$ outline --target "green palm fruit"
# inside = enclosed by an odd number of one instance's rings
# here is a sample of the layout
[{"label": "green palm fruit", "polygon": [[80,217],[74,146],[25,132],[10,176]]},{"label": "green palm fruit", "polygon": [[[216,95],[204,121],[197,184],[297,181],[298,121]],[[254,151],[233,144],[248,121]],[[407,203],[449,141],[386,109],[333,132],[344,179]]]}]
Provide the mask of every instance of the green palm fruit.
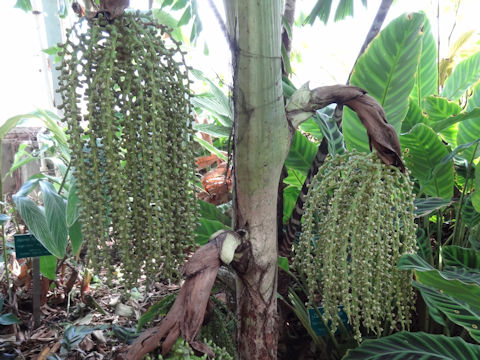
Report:
[{"label": "green palm fruit", "polygon": [[63,102],[60,106],[69,132],[72,157],[81,200],[82,230],[91,263],[96,270],[106,267],[110,280],[113,272],[122,275],[127,287],[138,286],[138,279],[143,275],[154,280],[159,273],[168,278],[176,277],[187,252],[193,245],[193,232],[197,221],[195,197],[193,184],[195,164],[192,142],[193,123],[187,67],[179,44],[170,37],[163,26],[157,24],[150,14],[124,13],[113,21],[108,21],[100,13],[96,19],[78,21],[67,34],[67,40],[62,46],[63,59],[59,84]]}]

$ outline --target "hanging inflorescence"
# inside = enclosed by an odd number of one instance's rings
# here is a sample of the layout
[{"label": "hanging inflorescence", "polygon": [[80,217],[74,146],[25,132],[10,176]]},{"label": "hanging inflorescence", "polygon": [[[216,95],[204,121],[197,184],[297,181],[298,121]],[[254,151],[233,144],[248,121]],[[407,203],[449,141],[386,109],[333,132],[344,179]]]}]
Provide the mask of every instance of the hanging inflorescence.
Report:
[{"label": "hanging inflorescence", "polygon": [[320,297],[327,321],[331,320],[334,327],[338,324],[338,306],[343,306],[357,339],[361,339],[360,326],[381,336],[386,323],[393,329],[409,327],[412,304],[411,272],[398,270],[396,266],[398,258],[402,253],[414,251],[416,246],[412,184],[408,177],[396,168],[383,165],[374,153],[369,155],[352,152],[326,161],[311,184],[306,202],[300,241],[295,247],[294,265],[306,279],[312,306]]},{"label": "hanging inflorescence", "polygon": [[88,247],[88,256],[95,269],[107,268],[110,280],[113,269],[112,253],[121,260],[119,270],[123,275],[127,286],[134,286],[141,273],[152,278],[160,272],[169,278],[175,275],[191,244],[196,223],[196,205],[192,182],[195,170],[192,143],[192,121],[189,84],[186,66],[178,44],[148,15],[127,13],[109,23],[100,13],[96,19],[79,21],[69,32],[66,43],[62,45],[63,58],[59,80],[63,103],[60,107],[63,111],[70,138],[71,153],[80,200],[83,238]]}]

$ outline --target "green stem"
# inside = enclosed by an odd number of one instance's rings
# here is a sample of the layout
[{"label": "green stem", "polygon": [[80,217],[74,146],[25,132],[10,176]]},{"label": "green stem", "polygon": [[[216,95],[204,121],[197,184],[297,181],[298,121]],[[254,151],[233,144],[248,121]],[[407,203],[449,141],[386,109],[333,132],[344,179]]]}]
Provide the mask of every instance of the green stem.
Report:
[{"label": "green stem", "polygon": [[67,176],[68,176],[71,166],[71,162],[69,162],[64,176],[63,177],[62,181],[59,188],[58,192],[59,196],[65,184]]}]

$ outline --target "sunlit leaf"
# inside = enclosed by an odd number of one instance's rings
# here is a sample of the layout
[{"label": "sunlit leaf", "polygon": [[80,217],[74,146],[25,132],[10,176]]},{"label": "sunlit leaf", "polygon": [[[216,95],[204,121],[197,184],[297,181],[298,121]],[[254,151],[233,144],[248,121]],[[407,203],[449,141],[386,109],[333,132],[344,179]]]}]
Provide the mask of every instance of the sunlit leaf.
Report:
[{"label": "sunlit leaf", "polygon": [[466,91],[472,85],[480,78],[480,52],[477,53],[464,60],[457,65],[451,75],[446,80],[444,88],[441,94],[443,96],[453,100],[459,99]]}]

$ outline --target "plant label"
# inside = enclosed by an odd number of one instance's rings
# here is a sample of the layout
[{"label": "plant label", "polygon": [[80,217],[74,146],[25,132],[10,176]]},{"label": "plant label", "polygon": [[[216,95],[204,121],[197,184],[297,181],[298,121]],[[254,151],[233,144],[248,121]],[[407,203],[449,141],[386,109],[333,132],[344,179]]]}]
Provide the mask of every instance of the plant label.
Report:
[{"label": "plant label", "polygon": [[15,250],[17,259],[32,257],[36,257],[50,255],[52,254],[36,239],[34,235],[30,234],[15,234],[14,237]]}]

